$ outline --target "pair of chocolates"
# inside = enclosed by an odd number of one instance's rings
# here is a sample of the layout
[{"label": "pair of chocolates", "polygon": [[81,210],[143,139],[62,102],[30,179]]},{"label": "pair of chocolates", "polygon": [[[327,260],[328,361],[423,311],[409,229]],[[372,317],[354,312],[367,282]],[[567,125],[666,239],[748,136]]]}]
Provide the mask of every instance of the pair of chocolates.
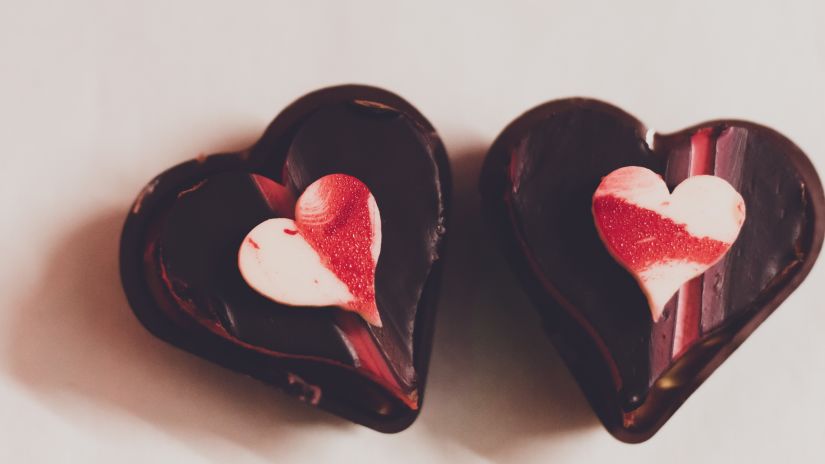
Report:
[{"label": "pair of chocolates", "polygon": [[[177,165],[152,180],[139,195],[127,219],[121,241],[121,274],[127,297],[138,319],[155,335],[184,350],[276,386],[309,403],[379,431],[396,432],[407,428],[420,412],[426,383],[445,240],[449,233],[450,171],[444,147],[433,126],[408,102],[382,89],[343,85],[311,93],[285,108],[251,149],[208,156]],[[480,184],[485,215],[510,263],[543,317],[546,328],[603,424],[618,438],[632,443],[650,438],[698,386],[804,279],[816,259],[825,234],[825,197],[813,165],[793,143],[771,129],[742,121],[713,121],[670,135],[658,135],[619,109],[594,100],[570,99],[546,103],[522,115],[501,133],[487,155]]]}]

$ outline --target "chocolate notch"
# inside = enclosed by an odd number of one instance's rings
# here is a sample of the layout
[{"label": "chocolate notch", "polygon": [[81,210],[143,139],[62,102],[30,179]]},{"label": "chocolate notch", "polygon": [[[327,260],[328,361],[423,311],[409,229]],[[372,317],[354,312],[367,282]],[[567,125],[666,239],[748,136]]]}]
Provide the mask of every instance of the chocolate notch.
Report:
[{"label": "chocolate notch", "polygon": [[[390,433],[405,429],[415,420],[422,404],[430,353],[450,191],[450,175],[446,153],[434,129],[418,111],[400,97],[378,88],[352,85],[327,88],[302,97],[279,114],[258,142],[246,150],[203,157],[175,166],[154,179],[140,195],[126,221],[121,239],[121,274],[126,295],[138,319],[155,335],[182,349],[281,388],[307,402],[377,430]],[[277,197],[268,196],[255,179],[263,177],[289,187],[295,197],[317,178],[329,173],[351,174],[367,184],[375,196],[385,222],[382,252],[376,272],[376,291],[384,329],[370,327],[356,314],[333,308],[285,308],[255,293],[242,281],[236,266],[226,264],[247,232],[263,219],[280,215]],[[205,239],[188,235],[197,227],[208,227],[211,235]],[[201,262],[192,258],[204,250],[213,250]],[[392,275],[404,266],[409,272]]]},{"label": "chocolate notch", "polygon": [[[727,120],[711,121],[668,135],[655,134],[633,117],[617,108],[595,100],[569,99],[546,103],[517,118],[499,136],[488,153],[480,180],[484,213],[519,279],[542,315],[549,334],[605,427],[620,440],[640,443],[654,434],[685,400],[806,277],[820,251],[825,231],[825,200],[819,178],[807,157],[791,141],[769,128],[744,121]],[[681,304],[684,312],[679,319],[680,294],[671,299],[658,322],[653,323],[644,296],[632,278],[610,256],[597,236],[590,213],[590,199],[602,177],[622,166],[644,166],[664,176],[671,190],[691,172],[690,154],[698,149],[690,138],[703,131],[707,131],[704,167],[727,180],[744,197],[749,213],[738,239],[724,259],[705,273],[693,295]]]}]

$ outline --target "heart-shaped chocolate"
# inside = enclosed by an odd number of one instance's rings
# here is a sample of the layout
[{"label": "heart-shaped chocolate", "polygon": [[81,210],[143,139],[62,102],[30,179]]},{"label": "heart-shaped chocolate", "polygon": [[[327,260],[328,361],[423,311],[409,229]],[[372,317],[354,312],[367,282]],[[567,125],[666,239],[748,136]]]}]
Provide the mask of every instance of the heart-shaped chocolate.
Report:
[{"label": "heart-shaped chocolate", "polygon": [[[544,318],[546,328],[600,419],[617,438],[631,443],[645,440],[654,434],[697,387],[708,377],[805,278],[819,253],[825,232],[825,199],[820,181],[809,159],[791,141],[769,128],[748,122],[729,120],[712,121],[669,135],[657,134],[626,113],[605,103],[581,98],[546,103],[520,116],[501,133],[489,151],[480,180],[484,211],[512,266]],[[664,179],[667,189],[659,187],[661,196],[695,175],[713,175],[729,183],[743,198],[748,215],[729,251],[699,276],[682,285],[658,316],[633,276],[624,269],[632,258],[615,260],[616,250],[601,242],[593,199],[603,179],[618,169],[630,166],[646,168]],[[625,210],[612,218],[632,228],[646,218]],[[635,247],[651,237],[624,235]],[[675,227],[665,234],[670,241],[681,228]],[[677,212],[682,226],[691,213]],[[704,256],[700,261],[715,262],[718,257]],[[724,239],[735,236],[728,228]],[[722,250],[707,250],[709,255]]]},{"label": "heart-shaped chocolate", "polygon": [[[251,148],[240,152],[211,155],[183,163],[159,175],[140,193],[126,222],[121,241],[121,273],[126,294],[137,317],[155,335],[187,351],[279,387],[305,401],[385,433],[405,429],[417,416],[422,402],[431,345],[450,183],[446,153],[435,131],[423,116],[402,98],[380,89],[360,86],[343,86],[320,90],[299,99],[280,114]],[[312,273],[319,269],[319,265],[341,293],[354,297],[346,301],[302,293],[303,300],[283,301],[265,272]],[[281,236],[301,237],[305,249],[272,247],[271,225],[296,225],[296,229],[281,227]],[[246,256],[266,260],[266,269],[243,263],[249,237],[266,253]],[[363,194],[376,208],[337,213],[332,210],[354,208],[349,198]],[[349,234],[369,234],[365,240],[334,237],[339,226]],[[359,217],[360,225],[341,226],[340,219]],[[359,215],[377,213],[366,220]],[[323,222],[334,216],[339,222]],[[295,210],[299,197],[305,201]]]}]

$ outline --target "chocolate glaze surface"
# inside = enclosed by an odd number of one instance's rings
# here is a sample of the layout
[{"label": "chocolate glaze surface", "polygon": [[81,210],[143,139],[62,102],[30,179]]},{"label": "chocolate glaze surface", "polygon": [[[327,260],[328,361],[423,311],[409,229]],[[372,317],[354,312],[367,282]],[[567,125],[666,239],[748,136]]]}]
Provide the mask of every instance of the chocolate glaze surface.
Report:
[{"label": "chocolate glaze surface", "polygon": [[[484,209],[515,270],[544,317],[547,329],[605,426],[620,439],[634,443],[649,438],[720,363],[795,289],[808,273],[820,249],[825,229],[825,201],[818,176],[806,156],[790,141],[769,128],[742,121],[713,121],[669,135],[653,135],[635,118],[614,107],[594,100],[572,99],[546,103],[519,117],[499,136],[488,154],[481,180]],[[633,278],[610,256],[598,236],[591,212],[591,198],[602,177],[622,166],[644,166],[662,175],[671,190],[689,175],[691,162],[695,163],[697,137],[705,137],[711,148],[710,173],[727,179],[744,197],[748,212],[740,236],[726,257],[672,298],[658,322],[654,324],[644,296]]]},{"label": "chocolate glaze surface", "polygon": [[[154,334],[183,349],[278,386],[304,400],[378,430],[392,433],[404,429],[416,418],[421,404],[430,350],[449,187],[449,170],[443,146],[431,125],[409,103],[386,91],[364,86],[343,86],[326,89],[304,96],[282,112],[253,147],[242,152],[213,155],[176,166],[153,180],[139,196],[124,228],[121,245],[121,272],[128,299],[140,321]],[[381,211],[383,243],[376,273],[376,296],[383,327],[370,326],[357,315],[337,308],[301,308],[282,305],[259,295],[244,282],[237,267],[237,253],[244,236],[262,221],[287,214],[273,209],[255,176],[263,176],[289,187],[296,199],[311,182],[332,172],[353,175],[368,186]]]}]

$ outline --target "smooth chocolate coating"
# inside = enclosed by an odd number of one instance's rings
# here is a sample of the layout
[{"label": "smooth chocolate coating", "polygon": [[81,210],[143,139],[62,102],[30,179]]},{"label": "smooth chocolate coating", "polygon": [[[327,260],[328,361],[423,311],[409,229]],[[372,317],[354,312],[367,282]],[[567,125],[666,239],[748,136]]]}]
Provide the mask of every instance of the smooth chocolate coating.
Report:
[{"label": "smooth chocolate coating", "polygon": [[[240,152],[213,155],[176,166],[157,177],[140,194],[126,222],[121,242],[121,271],[124,288],[135,314],[150,331],[172,344],[227,367],[271,383],[304,400],[377,430],[391,433],[406,428],[417,416],[422,400],[430,352],[450,184],[446,153],[434,129],[409,103],[382,89],[360,86],[342,86],[320,90],[299,99],[280,114],[252,148]],[[376,297],[384,328],[372,327],[355,314],[338,308],[299,308],[278,304],[258,294],[244,282],[237,267],[237,251],[245,235],[263,220],[281,215],[271,210],[251,175],[260,175],[290,187],[296,198],[312,182],[331,172],[354,175],[369,187],[381,211],[383,242],[376,272]]]},{"label": "smooth chocolate coating", "polygon": [[[637,442],[649,438],[702,382],[805,278],[818,254],[825,231],[825,203],[821,184],[810,161],[793,143],[771,129],[743,121],[712,121],[669,135],[655,135],[651,148],[647,143],[648,131],[638,120],[616,108],[595,100],[571,99],[549,102],[520,116],[501,133],[487,156],[481,180],[484,209],[514,268],[545,319],[547,329],[605,426],[622,441]],[[667,306],[662,318],[654,324],[644,296],[633,278],[610,256],[598,236],[591,212],[591,198],[602,177],[622,166],[643,166],[661,174],[672,189],[687,176],[692,135],[707,127],[714,147],[714,174],[726,179],[741,193],[747,206],[747,218],[739,238],[723,261],[706,272],[700,284],[701,297],[687,323],[697,327],[676,327],[677,293]],[[690,335],[684,351],[674,353],[676,330]]]}]

